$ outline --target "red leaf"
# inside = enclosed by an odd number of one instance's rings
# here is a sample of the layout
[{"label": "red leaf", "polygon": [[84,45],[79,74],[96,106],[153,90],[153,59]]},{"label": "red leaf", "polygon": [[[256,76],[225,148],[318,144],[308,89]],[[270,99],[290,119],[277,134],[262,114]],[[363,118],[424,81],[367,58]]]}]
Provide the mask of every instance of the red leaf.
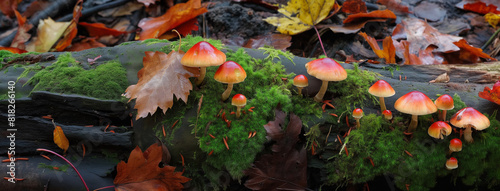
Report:
[{"label": "red leaf", "polygon": [[374,19],[396,19],[396,16],[392,11],[388,10],[377,10],[368,13],[364,13],[352,14],[347,17],[343,22],[343,23],[360,22],[367,20]]},{"label": "red leaf", "polygon": [[55,46],[56,51],[62,51],[71,44],[73,39],[76,37],[77,33],[77,24],[81,15],[83,0],[78,0],[73,10],[73,18],[69,26],[68,26],[63,34],[63,38],[59,40]]},{"label": "red leaf", "polygon": [[181,184],[190,180],[189,178],[182,176],[182,172],[175,172],[175,167],[167,165],[160,169],[159,164],[162,160],[163,154],[162,146],[159,144],[152,144],[146,151],[142,152],[138,146],[131,152],[127,162],[121,161],[117,166],[117,174],[114,180],[115,190],[120,191],[145,190],[181,190],[185,187]]},{"label": "red leaf", "polygon": [[367,8],[365,2],[361,0],[346,0],[342,5],[342,12],[349,14],[364,13],[368,12],[367,11]]},{"label": "red leaf", "polygon": [[466,40],[462,39],[460,41],[456,42],[453,43],[460,48],[460,52],[459,58],[463,61],[472,63],[476,63],[481,61],[480,58],[487,59],[495,61],[496,59],[491,57],[487,54],[483,52],[481,48],[476,48],[468,44]]},{"label": "red leaf", "polygon": [[456,7],[466,10],[467,10],[482,14],[490,13],[500,14],[500,1],[496,0],[461,0],[463,1],[457,4],[456,3]]},{"label": "red leaf", "polygon": [[120,31],[110,28],[106,27],[104,24],[100,23],[91,23],[81,22],[77,24],[84,27],[85,27],[89,33],[89,36],[94,37],[98,37],[110,35],[116,36],[127,33],[126,31]]},{"label": "red leaf", "polygon": [[409,11],[409,7],[401,3],[401,0],[379,0],[376,2],[386,6],[389,10],[396,12],[405,13],[411,13],[413,12]]},{"label": "red leaf", "polygon": [[[185,36],[189,34],[194,30],[198,30],[198,19],[196,18],[194,18],[181,24],[175,28],[182,36]],[[179,36],[178,35],[176,32],[172,31],[169,31],[167,32],[158,38],[161,39],[167,39],[169,40]]]},{"label": "red leaf", "polygon": [[201,7],[201,0],[190,0],[186,3],[180,3],[175,5],[167,10],[165,14],[159,17],[142,19],[138,25],[142,30],[139,40],[143,40],[153,38],[157,38],[166,32],[171,30],[188,21],[195,18],[199,15],[208,11],[205,7]]},{"label": "red leaf", "polygon": [[494,84],[493,89],[488,88],[490,87],[485,87],[483,91],[478,94],[480,98],[486,99],[499,105],[500,105],[500,81],[498,81]]},{"label": "red leaf", "polygon": [[13,16],[14,18],[15,14],[14,12],[17,8],[17,4],[23,0],[1,0],[0,3],[0,9],[3,14],[8,16],[12,18]]},{"label": "red leaf", "polygon": [[28,51],[21,49],[10,47],[0,47],[0,50],[6,50],[12,53],[19,54],[28,52]]}]

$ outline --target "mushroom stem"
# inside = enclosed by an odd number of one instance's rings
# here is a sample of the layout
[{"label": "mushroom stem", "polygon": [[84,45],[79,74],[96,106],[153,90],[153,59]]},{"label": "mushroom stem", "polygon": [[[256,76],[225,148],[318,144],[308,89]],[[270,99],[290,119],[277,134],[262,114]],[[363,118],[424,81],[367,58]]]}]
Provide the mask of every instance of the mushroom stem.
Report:
[{"label": "mushroom stem", "polygon": [[328,85],[328,81],[322,80],[322,85],[319,91],[314,98],[315,101],[317,102],[321,102],[323,99],[324,95],[326,92]]},{"label": "mushroom stem", "polygon": [[241,110],[242,106],[237,106],[236,117],[239,118],[241,113]]},{"label": "mushroom stem", "polygon": [[360,118],[355,118],[356,120],[356,128],[359,129],[360,129]]},{"label": "mushroom stem", "polygon": [[302,91],[303,87],[297,87],[298,91],[298,95],[302,96]]},{"label": "mushroom stem", "polygon": [[386,107],[384,97],[379,97],[379,100],[381,109],[381,113],[386,110]]},{"label": "mushroom stem", "polygon": [[195,85],[200,85],[203,81],[205,77],[206,71],[206,67],[200,67],[200,74],[195,83],[197,84]]},{"label": "mushroom stem", "polygon": [[447,110],[439,110],[438,113],[438,119],[441,121],[446,121],[446,115],[447,111],[446,113]]},{"label": "mushroom stem", "polygon": [[418,115],[412,115],[411,121],[409,126],[408,128],[408,132],[411,133],[415,131],[417,127],[418,123]]},{"label": "mushroom stem", "polygon": [[223,101],[227,100],[229,96],[232,91],[233,87],[233,83],[228,83],[227,89],[223,92],[222,97],[222,101]]},{"label": "mushroom stem", "polygon": [[473,142],[472,133],[472,125],[467,125],[465,130],[464,131],[464,138],[468,143],[472,143]]}]

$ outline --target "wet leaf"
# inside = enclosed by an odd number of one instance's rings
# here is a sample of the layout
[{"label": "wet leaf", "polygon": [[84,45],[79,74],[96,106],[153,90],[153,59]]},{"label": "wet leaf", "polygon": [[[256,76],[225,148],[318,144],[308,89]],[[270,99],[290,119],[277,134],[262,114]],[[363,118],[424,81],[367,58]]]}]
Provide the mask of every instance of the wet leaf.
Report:
[{"label": "wet leaf", "polygon": [[136,98],[136,103],[134,108],[138,110],[136,119],[147,116],[149,113],[154,114],[158,107],[162,109],[164,114],[168,108],[172,107],[175,95],[177,99],[181,99],[185,102],[187,102],[189,91],[192,90],[192,85],[188,77],[197,77],[199,74],[199,68],[192,68],[183,66],[180,62],[181,59],[184,54],[183,52],[171,51],[168,55],[160,51],[152,52],[148,51],[143,59],[143,63],[144,67],[138,72],[138,76],[139,80],[137,84],[129,86],[126,90],[125,96],[130,100]]},{"label": "wet leaf", "polygon": [[89,36],[94,37],[98,37],[110,35],[117,36],[127,33],[126,31],[118,31],[118,30],[106,27],[104,24],[100,23],[91,23],[81,22],[77,24],[86,28],[89,34]]},{"label": "wet leaf", "polygon": [[69,142],[64,133],[61,127],[59,126],[55,126],[55,128],[53,132],[54,142],[58,147],[64,150],[65,153],[69,147]]},{"label": "wet leaf", "polygon": [[462,0],[460,3],[456,4],[456,7],[462,9],[471,11],[482,14],[490,13],[500,14],[500,1],[496,0]]},{"label": "wet leaf", "polygon": [[292,35],[298,34],[310,29],[317,24],[329,16],[330,12],[336,4],[334,0],[290,0],[286,6],[281,5],[278,12],[284,15],[280,17],[269,17],[263,20],[277,27],[277,30],[283,34]]},{"label": "wet leaf", "polygon": [[138,146],[131,152],[127,162],[121,161],[117,166],[117,174],[114,180],[115,188],[116,191],[133,191],[145,190],[143,191],[152,190],[181,190],[185,187],[182,184],[190,180],[189,178],[182,176],[182,172],[175,172],[175,167],[166,165],[162,168],[159,167],[159,164],[162,160],[163,153],[162,146],[158,144],[152,144],[146,151],[142,152]]},{"label": "wet leaf", "polygon": [[[142,30],[139,40],[143,40],[153,38],[157,38],[166,32],[176,28],[180,25],[195,18],[199,15],[208,12],[206,8],[201,6],[201,0],[190,0],[185,3],[180,3],[175,5],[167,10],[165,14],[159,17],[153,18],[146,18],[141,20],[138,25]],[[197,22],[195,22],[190,27],[186,27],[192,29]]]},{"label": "wet leaf", "polygon": [[364,13],[368,12],[367,11],[367,8],[365,2],[362,0],[346,0],[342,5],[342,12],[349,14]]},{"label": "wet leaf", "polygon": [[384,5],[390,10],[395,12],[404,13],[412,13],[409,9],[409,7],[403,4],[402,4],[401,0],[378,0],[377,3]]},{"label": "wet leaf", "polygon": [[490,88],[486,86],[483,91],[478,94],[481,98],[488,100],[497,104],[500,105],[500,81],[498,81],[494,84],[493,89],[490,89]]},{"label": "wet leaf", "polygon": [[380,49],[380,48],[377,42],[374,38],[369,36],[365,33],[363,32],[358,33],[365,38],[364,39],[369,43],[369,44],[378,57],[381,58],[385,59],[386,63],[388,64],[392,64],[396,63],[395,59],[396,49],[394,45],[393,46],[393,41],[391,37],[389,36],[384,39],[383,44],[383,49]]},{"label": "wet leaf", "polygon": [[[197,18],[193,18],[193,19],[187,21],[183,23],[176,27],[177,32],[184,36],[190,34],[191,34],[192,31],[196,31],[198,30],[198,26],[197,23],[198,19]],[[169,31],[157,38],[162,39],[167,39],[169,40],[178,37],[178,35],[176,32],[172,31]]]}]

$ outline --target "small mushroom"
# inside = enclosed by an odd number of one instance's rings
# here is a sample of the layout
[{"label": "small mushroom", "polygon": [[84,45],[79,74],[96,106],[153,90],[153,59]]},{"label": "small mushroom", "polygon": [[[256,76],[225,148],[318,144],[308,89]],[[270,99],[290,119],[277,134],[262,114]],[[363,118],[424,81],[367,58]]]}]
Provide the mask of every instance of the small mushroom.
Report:
[{"label": "small mushroom", "polygon": [[385,110],[381,113],[384,115],[385,119],[390,120],[393,118],[392,112],[389,110]]},{"label": "small mushroom", "polygon": [[359,120],[364,116],[363,113],[362,109],[358,108],[357,108],[353,110],[353,116],[356,120],[356,126],[359,130],[360,126],[360,122]]},{"label": "small mushroom", "polygon": [[444,94],[437,98],[434,103],[435,103],[436,107],[441,111],[439,112],[438,113],[438,120],[442,121],[446,121],[446,116],[447,110],[450,110],[454,108],[454,102],[452,97],[447,94]]},{"label": "small mushroom", "polygon": [[302,75],[298,75],[294,78],[293,83],[293,85],[297,87],[298,91],[298,95],[302,95],[302,90],[303,88],[308,86],[308,81],[307,77],[301,74]]},{"label": "small mushroom", "polygon": [[393,89],[391,85],[384,80],[379,80],[371,86],[368,90],[369,93],[377,97],[379,97],[380,106],[381,108],[381,112],[385,111],[386,109],[386,107],[384,97],[390,97],[394,95],[395,94],[395,90]]},{"label": "small mushroom", "polygon": [[447,123],[442,121],[436,121],[430,126],[428,130],[428,134],[432,137],[438,139],[442,139],[445,137],[443,136],[447,136],[451,134],[452,130],[451,126]]},{"label": "small mushroom", "polygon": [[328,87],[328,81],[341,81],[347,78],[347,74],[344,68],[338,63],[334,60],[330,58],[322,58],[320,59],[313,60],[305,64],[306,69],[308,74],[315,77],[320,80],[322,80],[322,85],[319,91],[314,98],[315,101],[320,102],[322,101]]},{"label": "small mushroom", "polygon": [[214,79],[219,82],[228,84],[227,89],[223,92],[222,97],[222,101],[225,101],[229,96],[233,88],[233,84],[243,82],[247,76],[246,73],[242,67],[237,63],[233,61],[226,61],[226,62],[219,66],[219,67],[214,76]]},{"label": "small mushroom", "polygon": [[184,55],[181,60],[181,64],[185,66],[192,67],[200,67],[200,75],[196,81],[196,86],[202,83],[205,77],[206,71],[206,67],[213,66],[218,66],[226,61],[226,55],[222,52],[209,43],[205,41],[200,41],[188,50]]},{"label": "small mushroom", "polygon": [[460,139],[456,138],[455,138],[451,140],[450,139],[449,150],[449,154],[451,154],[453,152],[458,152],[462,150],[462,141]]},{"label": "small mushroom", "polygon": [[435,105],[430,98],[421,92],[417,91],[412,91],[400,97],[395,103],[393,107],[397,110],[403,113],[411,114],[412,118],[410,124],[408,128],[408,132],[410,133],[415,131],[418,124],[418,115],[425,115],[433,113],[437,111],[437,109]]},{"label": "small mushroom", "polygon": [[233,96],[232,101],[232,105],[236,106],[237,107],[236,116],[238,119],[240,116],[242,106],[243,108],[246,105],[247,99],[243,94],[237,94]]},{"label": "small mushroom", "polygon": [[456,127],[461,128],[465,128],[464,135],[464,139],[469,143],[473,142],[472,133],[472,128],[476,129],[478,131],[484,130],[490,126],[490,122],[488,118],[481,113],[475,109],[471,107],[467,107],[458,111],[454,114],[450,120],[450,123]]},{"label": "small mushroom", "polygon": [[454,157],[450,157],[446,162],[446,167],[448,170],[452,170],[458,168],[458,162],[456,158]]}]

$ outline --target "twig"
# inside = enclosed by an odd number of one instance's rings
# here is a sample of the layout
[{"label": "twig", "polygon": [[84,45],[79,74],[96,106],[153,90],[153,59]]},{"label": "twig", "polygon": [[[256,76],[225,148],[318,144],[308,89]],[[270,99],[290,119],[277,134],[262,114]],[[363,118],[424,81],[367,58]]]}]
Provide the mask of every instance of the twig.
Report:
[{"label": "twig", "polygon": [[329,129],[329,131],[325,139],[325,144],[327,144],[328,138],[330,134],[332,128],[332,124]]},{"label": "twig", "polygon": [[500,34],[500,26],[499,28],[489,39],[481,48],[483,50],[487,48],[487,45],[488,47],[498,34],[499,32]]},{"label": "twig", "polygon": [[349,139],[347,138],[346,138],[344,143],[341,149],[340,150],[339,155],[341,155],[343,150],[344,150],[345,147]]}]

